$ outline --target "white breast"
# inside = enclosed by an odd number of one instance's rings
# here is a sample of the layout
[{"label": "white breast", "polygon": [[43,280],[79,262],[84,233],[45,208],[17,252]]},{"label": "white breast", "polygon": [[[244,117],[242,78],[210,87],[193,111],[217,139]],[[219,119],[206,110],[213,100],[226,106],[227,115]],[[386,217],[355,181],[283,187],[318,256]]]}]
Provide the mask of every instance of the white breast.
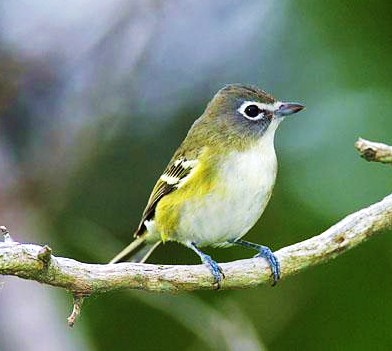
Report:
[{"label": "white breast", "polygon": [[214,191],[202,198],[189,203],[183,209],[177,235],[181,240],[192,241],[200,246],[207,245],[222,245],[229,240],[240,238],[255,224],[264,210],[270,198],[277,172],[277,163],[273,140],[276,127],[271,125],[269,131],[263,136],[258,144],[244,152],[234,152],[225,156],[219,167],[220,172],[219,183]]}]

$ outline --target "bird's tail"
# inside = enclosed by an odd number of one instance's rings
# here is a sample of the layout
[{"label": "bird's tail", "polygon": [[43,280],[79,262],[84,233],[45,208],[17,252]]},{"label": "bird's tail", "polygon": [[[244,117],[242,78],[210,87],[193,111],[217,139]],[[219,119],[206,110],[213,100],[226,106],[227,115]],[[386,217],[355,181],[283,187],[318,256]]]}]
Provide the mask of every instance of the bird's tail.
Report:
[{"label": "bird's tail", "polygon": [[115,263],[128,260],[129,258],[131,262],[137,262],[142,263],[146,261],[153,251],[162,241],[159,241],[151,243],[147,243],[145,239],[145,234],[138,237],[114,257],[109,263]]}]

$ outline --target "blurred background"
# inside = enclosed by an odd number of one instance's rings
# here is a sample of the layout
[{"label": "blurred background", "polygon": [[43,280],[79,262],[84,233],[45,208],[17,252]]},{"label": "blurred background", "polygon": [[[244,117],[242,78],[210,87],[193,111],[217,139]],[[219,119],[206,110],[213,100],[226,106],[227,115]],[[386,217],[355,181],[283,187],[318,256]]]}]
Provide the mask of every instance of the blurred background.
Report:
[{"label": "blurred background", "polygon": [[[56,254],[87,262],[106,262],[130,240],[155,181],[191,125],[217,90],[227,83],[251,83],[267,90],[280,99],[302,102],[308,109],[281,125],[276,137],[279,173],[273,197],[262,219],[247,236],[249,240],[267,245],[275,250],[318,234],[346,215],[380,199],[392,190],[391,168],[380,164],[368,164],[358,156],[352,145],[359,136],[392,144],[392,5],[390,1],[327,1],[172,1],[4,0],[0,2],[0,224],[7,226],[17,241],[49,244]],[[73,301],[65,291],[13,278],[0,278],[0,351],[65,350],[288,350],[384,350],[392,348],[392,254],[392,233],[384,233],[333,261],[284,280],[274,288],[267,286],[243,291],[197,292],[191,294],[165,295],[127,291],[108,294],[87,300],[80,319],[71,331],[65,323]],[[149,262],[199,264],[197,256],[174,243],[159,247]],[[220,262],[250,257],[253,253],[239,248],[207,250]]]}]

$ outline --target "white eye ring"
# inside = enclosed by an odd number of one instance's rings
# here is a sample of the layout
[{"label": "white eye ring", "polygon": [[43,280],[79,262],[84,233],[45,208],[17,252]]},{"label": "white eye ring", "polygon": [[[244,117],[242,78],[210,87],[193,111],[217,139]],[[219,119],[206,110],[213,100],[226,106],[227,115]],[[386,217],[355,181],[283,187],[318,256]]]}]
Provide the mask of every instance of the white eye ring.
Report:
[{"label": "white eye ring", "polygon": [[[264,116],[264,112],[262,111],[268,111],[273,112],[275,109],[275,104],[265,104],[257,102],[251,101],[246,101],[241,104],[241,106],[236,110],[240,113],[246,118],[250,120],[255,121],[262,119]],[[257,107],[258,111],[256,109]],[[257,114],[255,113],[258,112]]]}]

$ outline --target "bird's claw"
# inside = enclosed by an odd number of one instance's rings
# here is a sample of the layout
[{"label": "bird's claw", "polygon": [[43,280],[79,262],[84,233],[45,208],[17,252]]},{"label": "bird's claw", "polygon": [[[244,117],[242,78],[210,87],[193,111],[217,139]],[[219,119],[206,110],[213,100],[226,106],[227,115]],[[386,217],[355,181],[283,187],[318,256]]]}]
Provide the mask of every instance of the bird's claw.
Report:
[{"label": "bird's claw", "polygon": [[267,247],[265,246],[261,246],[259,250],[259,253],[254,257],[261,257],[267,260],[271,270],[271,276],[273,279],[272,286],[275,286],[280,278],[281,275],[280,264],[278,260],[271,250]]},{"label": "bird's claw", "polygon": [[220,288],[220,284],[221,282],[225,277],[225,276],[221,267],[208,255],[202,252],[193,241],[187,245],[187,246],[197,253],[205,265],[210,271],[214,279],[214,281],[213,285],[218,289]]},{"label": "bird's claw", "polygon": [[214,286],[218,289],[220,288],[222,280],[226,277],[225,276],[221,267],[213,260],[212,260],[210,256],[206,255],[202,258],[204,263],[208,268],[212,274],[214,279]]}]

